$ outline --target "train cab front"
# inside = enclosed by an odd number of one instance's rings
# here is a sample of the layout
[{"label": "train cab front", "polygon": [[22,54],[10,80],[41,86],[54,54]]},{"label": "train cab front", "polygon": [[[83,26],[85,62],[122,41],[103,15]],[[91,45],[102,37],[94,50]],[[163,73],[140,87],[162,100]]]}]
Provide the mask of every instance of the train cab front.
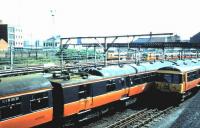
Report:
[{"label": "train cab front", "polygon": [[178,74],[167,72],[161,72],[161,71],[157,73],[156,83],[155,86],[156,84],[156,89],[162,92],[177,93],[182,93],[184,85],[183,80],[183,76],[182,74]]}]

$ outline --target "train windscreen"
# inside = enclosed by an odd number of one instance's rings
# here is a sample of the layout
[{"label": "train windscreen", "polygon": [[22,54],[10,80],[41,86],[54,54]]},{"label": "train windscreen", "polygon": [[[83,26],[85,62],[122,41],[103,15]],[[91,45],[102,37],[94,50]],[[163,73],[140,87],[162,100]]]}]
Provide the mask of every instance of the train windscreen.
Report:
[{"label": "train windscreen", "polygon": [[164,74],[160,73],[158,74],[157,75],[157,81],[160,82],[164,82],[169,83],[178,84],[182,83],[182,75],[180,74]]}]

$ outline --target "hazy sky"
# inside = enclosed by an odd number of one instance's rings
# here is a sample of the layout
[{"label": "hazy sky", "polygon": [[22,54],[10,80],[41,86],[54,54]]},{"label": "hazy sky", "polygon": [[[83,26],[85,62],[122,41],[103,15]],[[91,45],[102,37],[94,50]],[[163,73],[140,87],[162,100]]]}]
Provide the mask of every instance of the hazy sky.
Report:
[{"label": "hazy sky", "polygon": [[[44,39],[53,34],[54,26],[55,26],[57,32],[65,36],[78,36],[111,35],[139,34],[153,32],[153,33],[168,32],[172,32],[179,35],[184,39],[189,39],[189,37],[195,34],[200,31],[200,18],[199,14],[200,10],[200,4],[199,0],[0,0],[1,5],[0,8],[0,19],[3,19],[4,22],[15,24],[19,24],[23,27],[26,38],[27,37],[37,38]],[[51,15],[50,10],[55,10],[55,25],[53,22]]]}]

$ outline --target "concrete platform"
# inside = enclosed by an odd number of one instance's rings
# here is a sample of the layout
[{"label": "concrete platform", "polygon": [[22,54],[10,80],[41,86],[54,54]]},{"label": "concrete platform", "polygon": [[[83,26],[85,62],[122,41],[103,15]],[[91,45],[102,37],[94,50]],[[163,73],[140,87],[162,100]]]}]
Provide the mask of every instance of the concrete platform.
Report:
[{"label": "concrete platform", "polygon": [[151,128],[200,128],[200,90],[190,98],[183,102],[177,109],[177,110],[168,115],[163,119],[156,123],[151,126]]},{"label": "concrete platform", "polygon": [[200,91],[198,91],[198,92],[185,107],[185,108],[179,116],[171,126],[171,128],[200,128]]}]

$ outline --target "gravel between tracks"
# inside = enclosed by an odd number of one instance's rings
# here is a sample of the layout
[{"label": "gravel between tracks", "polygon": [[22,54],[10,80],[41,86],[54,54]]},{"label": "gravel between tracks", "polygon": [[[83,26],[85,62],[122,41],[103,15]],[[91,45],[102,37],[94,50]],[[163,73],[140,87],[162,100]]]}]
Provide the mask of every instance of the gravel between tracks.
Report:
[{"label": "gravel between tracks", "polygon": [[[198,128],[200,127],[200,120],[199,122],[200,116],[200,99],[200,91],[198,91],[195,95],[185,101],[174,110],[176,111],[170,112],[172,113],[166,115],[164,118],[158,119],[158,121],[153,122],[148,125],[149,128],[187,128],[191,127]],[[133,107],[128,107],[128,108],[120,112],[117,112],[113,114],[104,116],[99,120],[95,121],[84,126],[82,127],[85,128],[104,128],[109,125],[114,123],[119,120],[124,118],[141,110],[145,108],[135,108],[135,106],[131,106]]]},{"label": "gravel between tracks", "polygon": [[124,118],[132,114],[137,112],[139,110],[136,110],[128,108],[121,112],[117,112],[112,115],[105,116],[103,117],[99,120],[86,126],[83,126],[83,128],[104,128],[109,125],[114,123],[119,120]]}]

